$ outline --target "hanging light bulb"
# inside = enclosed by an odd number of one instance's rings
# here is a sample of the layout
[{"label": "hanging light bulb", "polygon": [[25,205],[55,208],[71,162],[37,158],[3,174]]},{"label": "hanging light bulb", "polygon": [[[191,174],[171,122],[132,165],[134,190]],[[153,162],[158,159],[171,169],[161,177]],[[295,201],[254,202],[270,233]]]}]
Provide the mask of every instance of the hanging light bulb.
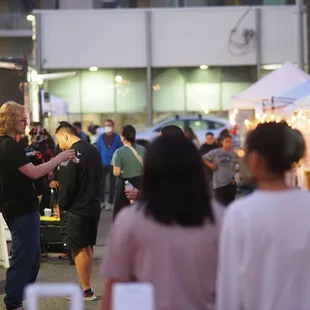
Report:
[{"label": "hanging light bulb", "polygon": [[250,122],[247,118],[244,122],[245,125],[248,126],[250,125]]},{"label": "hanging light bulb", "polygon": [[230,121],[231,126],[236,126],[236,121],[233,119],[231,120]]},{"label": "hanging light bulb", "polygon": [[297,114],[297,115],[299,118],[302,117],[303,113],[303,111],[299,111]]}]

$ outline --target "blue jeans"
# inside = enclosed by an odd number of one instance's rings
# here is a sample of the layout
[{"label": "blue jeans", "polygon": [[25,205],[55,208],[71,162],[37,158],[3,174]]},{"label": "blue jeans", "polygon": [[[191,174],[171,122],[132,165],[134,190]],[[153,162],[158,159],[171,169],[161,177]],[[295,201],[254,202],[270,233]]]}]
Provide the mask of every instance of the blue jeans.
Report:
[{"label": "blue jeans", "polygon": [[40,237],[40,216],[39,212],[31,212],[9,221],[8,225],[12,235],[12,255],[9,269],[7,269],[5,291],[6,295],[4,299],[5,305],[8,310],[14,309],[22,306],[23,294],[23,290],[27,285],[36,281],[40,266],[41,260]]}]

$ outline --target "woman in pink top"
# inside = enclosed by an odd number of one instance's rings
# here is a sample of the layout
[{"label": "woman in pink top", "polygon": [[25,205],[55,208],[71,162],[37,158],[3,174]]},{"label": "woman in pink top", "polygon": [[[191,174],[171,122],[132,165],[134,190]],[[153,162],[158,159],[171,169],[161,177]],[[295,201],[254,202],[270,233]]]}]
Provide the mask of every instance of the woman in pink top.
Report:
[{"label": "woman in pink top", "polygon": [[113,284],[119,282],[148,282],[153,284],[155,289],[155,310],[214,310],[219,224],[218,218],[222,210],[212,208],[205,180],[202,160],[192,142],[182,137],[159,137],[150,147],[146,155],[144,175],[142,181],[142,195],[145,200],[123,210],[117,217],[113,227],[109,241],[107,258],[103,266],[103,274],[106,278],[102,310],[112,310],[111,295]]}]

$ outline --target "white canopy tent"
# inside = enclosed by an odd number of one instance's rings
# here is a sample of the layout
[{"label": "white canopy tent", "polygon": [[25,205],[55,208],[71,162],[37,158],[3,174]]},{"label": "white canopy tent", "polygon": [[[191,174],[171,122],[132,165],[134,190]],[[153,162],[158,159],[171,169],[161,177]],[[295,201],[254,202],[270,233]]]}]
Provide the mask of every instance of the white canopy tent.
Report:
[{"label": "white canopy tent", "polygon": [[310,95],[307,96],[294,102],[295,111],[296,110],[301,110],[305,111],[306,109],[306,111],[310,110]]},{"label": "white canopy tent", "polygon": [[235,96],[231,99],[231,109],[246,110],[255,110],[259,106],[265,103],[267,104],[271,102],[273,97],[279,96],[293,88],[299,84],[305,81],[310,79],[310,75],[298,68],[291,63],[287,62],[280,68],[272,72],[252,85],[244,91],[239,94]]},{"label": "white canopy tent", "polygon": [[[295,101],[291,104],[287,105],[284,110],[286,114],[293,114],[295,110],[296,111],[302,111],[307,112],[305,111],[310,111],[310,94],[300,99]],[[309,88],[309,91],[310,93],[310,89]],[[310,88],[310,86],[308,87]]]}]

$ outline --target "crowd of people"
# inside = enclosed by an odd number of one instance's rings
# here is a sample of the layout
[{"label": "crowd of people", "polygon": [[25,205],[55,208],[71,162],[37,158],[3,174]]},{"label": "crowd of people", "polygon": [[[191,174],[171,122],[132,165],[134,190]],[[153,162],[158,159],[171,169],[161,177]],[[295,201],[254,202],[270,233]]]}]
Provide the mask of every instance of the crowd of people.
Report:
[{"label": "crowd of people", "polygon": [[[93,125],[89,127],[90,137],[82,129],[82,123],[60,122],[55,133],[57,145],[41,123],[31,123],[28,137],[17,138],[24,133],[28,123],[23,106],[13,102],[8,102],[0,107],[0,209],[12,235],[11,265],[7,272],[5,303],[7,310],[22,309],[23,287],[36,281],[41,261],[40,238],[40,213],[44,215],[44,209],[54,207],[54,212],[60,214],[63,240],[72,252],[85,300],[97,300],[91,285],[93,254],[101,210],[113,211],[113,223],[109,240],[107,256],[102,267],[102,275],[106,277],[102,310],[112,310],[112,287],[117,282],[151,282],[155,287],[155,310],[294,310],[309,309],[310,299],[307,289],[310,285],[308,254],[310,247],[310,228],[308,224],[310,195],[302,190],[290,188],[285,182],[285,173],[305,155],[305,142],[301,134],[284,123],[259,124],[247,137],[244,157],[240,157],[233,151],[233,140],[227,129],[216,139],[211,132],[206,133],[206,140],[201,146],[191,127],[183,129],[173,125],[162,128],[158,138],[146,147],[137,144],[135,128],[131,125],[124,126],[118,135],[113,120],[106,120],[103,128]],[[237,187],[236,171],[239,171],[244,186],[251,195],[235,200]],[[58,194],[52,200],[51,189]]]}]

